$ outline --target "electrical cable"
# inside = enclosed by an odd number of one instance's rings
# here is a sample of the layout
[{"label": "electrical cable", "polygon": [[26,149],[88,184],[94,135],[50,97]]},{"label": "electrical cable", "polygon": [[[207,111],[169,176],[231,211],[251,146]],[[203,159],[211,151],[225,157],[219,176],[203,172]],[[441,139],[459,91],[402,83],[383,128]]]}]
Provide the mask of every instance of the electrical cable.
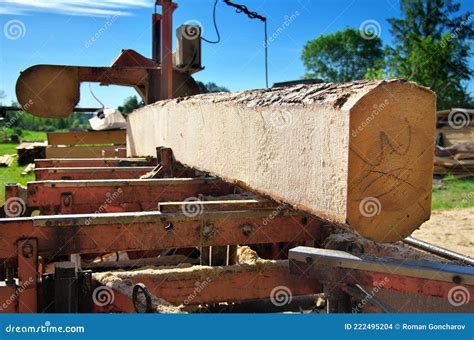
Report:
[{"label": "electrical cable", "polygon": [[102,107],[103,110],[105,107],[105,105],[97,98],[92,90],[91,83],[89,83],[89,89],[92,96]]},{"label": "electrical cable", "polygon": [[228,0],[224,0],[224,2],[228,5],[236,8],[236,13],[243,13],[247,15],[250,19],[258,19],[262,21],[266,21],[267,19],[256,12],[253,12],[249,10],[246,6],[238,4],[236,4]]},{"label": "electrical cable", "polygon": [[203,37],[201,37],[202,40],[206,42],[211,44],[215,44],[219,43],[221,39],[219,30],[218,29],[216,18],[216,9],[218,1],[219,0],[215,0],[213,7],[213,24],[217,35],[217,39],[216,41],[212,41],[207,39]]},{"label": "electrical cable", "polygon": [[250,11],[246,6],[234,3],[228,0],[223,0],[225,4],[230,6],[236,8],[236,13],[243,13],[247,15],[251,19],[257,19],[261,20],[264,24],[264,39],[265,69],[265,79],[267,89],[268,87],[268,39],[267,22],[267,18],[255,12]]},{"label": "electrical cable", "polygon": [[[261,20],[264,24],[264,44],[265,72],[265,81],[267,89],[269,87],[268,66],[268,39],[267,18],[255,12],[250,11],[246,6],[234,3],[228,0],[223,0],[226,5],[236,8],[236,13],[243,13],[247,15],[251,19],[257,19]],[[200,38],[205,42],[212,44],[216,44],[220,42],[221,38],[217,23],[216,16],[216,12],[217,4],[219,0],[215,0],[213,7],[213,23],[215,31],[217,36],[217,40],[213,41],[207,39],[203,37]]]}]

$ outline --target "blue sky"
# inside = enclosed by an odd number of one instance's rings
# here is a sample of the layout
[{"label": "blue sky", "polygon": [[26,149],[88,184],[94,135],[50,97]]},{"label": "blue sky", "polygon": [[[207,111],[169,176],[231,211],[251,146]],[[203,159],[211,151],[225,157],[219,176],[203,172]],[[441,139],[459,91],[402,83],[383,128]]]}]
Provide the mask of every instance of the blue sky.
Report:
[{"label": "blue sky", "polygon": [[[108,66],[123,48],[134,49],[147,57],[151,57],[151,14],[153,10],[153,2],[148,0],[95,0],[91,1],[69,0],[0,0],[0,81],[0,88],[7,96],[1,100],[5,105],[16,99],[14,92],[16,80],[20,71],[36,64],[55,64],[97,66]],[[269,36],[275,35],[269,46],[269,73],[270,83],[301,78],[304,72],[303,64],[300,58],[302,47],[310,39],[348,27],[358,28],[366,20],[374,20],[381,26],[380,36],[385,43],[390,43],[389,27],[386,18],[400,16],[398,0],[234,0],[267,17]],[[203,42],[203,63],[205,70],[194,76],[203,82],[213,81],[234,91],[265,87],[263,49],[263,24],[257,20],[250,20],[243,14],[238,14],[220,1],[217,10],[217,19],[222,38],[221,44],[211,45]],[[202,23],[204,37],[214,40],[215,34],[212,22],[212,7],[214,0],[180,0],[174,16],[174,27],[189,21]],[[115,107],[121,104],[126,97],[135,94],[133,89],[115,86],[103,87],[93,83],[94,94],[109,107]],[[82,86],[80,107],[99,106],[90,94],[88,86]],[[462,11],[474,10],[474,1],[463,0]],[[8,32],[7,25],[13,21],[18,25],[20,32]],[[105,30],[92,45],[89,40],[105,26]],[[283,25],[289,17],[294,18],[288,26]],[[474,81],[470,81],[469,89],[474,92]],[[474,67],[474,58],[471,58],[471,67]],[[11,34],[18,34],[11,39]]]}]

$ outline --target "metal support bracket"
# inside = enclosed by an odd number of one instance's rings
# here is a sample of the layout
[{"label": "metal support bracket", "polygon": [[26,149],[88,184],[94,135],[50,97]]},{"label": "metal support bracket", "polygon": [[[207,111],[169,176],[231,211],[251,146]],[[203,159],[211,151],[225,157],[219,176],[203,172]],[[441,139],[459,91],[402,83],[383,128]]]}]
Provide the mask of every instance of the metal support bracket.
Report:
[{"label": "metal support bracket", "polygon": [[17,242],[18,256],[18,279],[19,279],[17,291],[19,296],[18,301],[18,309],[20,313],[37,313],[37,290],[38,256],[38,244],[37,239],[22,239]]}]

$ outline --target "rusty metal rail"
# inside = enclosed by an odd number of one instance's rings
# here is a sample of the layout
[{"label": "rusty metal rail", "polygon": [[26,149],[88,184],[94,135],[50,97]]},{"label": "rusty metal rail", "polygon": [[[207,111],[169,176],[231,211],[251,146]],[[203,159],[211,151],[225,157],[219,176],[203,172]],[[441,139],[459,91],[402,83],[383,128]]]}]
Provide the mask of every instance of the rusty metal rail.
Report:
[{"label": "rusty metal rail", "polygon": [[78,158],[66,158],[62,159],[39,159],[35,160],[35,168],[47,168],[80,167],[101,167],[142,166],[156,166],[156,159],[138,158]]},{"label": "rusty metal rail", "polygon": [[318,220],[287,211],[282,212],[273,218],[272,223],[265,223],[267,217],[273,214],[271,209],[262,210],[226,211],[205,212],[195,215],[185,212],[178,213],[142,212],[41,216],[26,218],[11,218],[3,219],[1,233],[3,242],[0,243],[0,259],[16,261],[16,242],[23,237],[36,240],[38,247],[38,254],[45,258],[62,255],[115,252],[117,251],[152,250],[171,248],[181,248],[201,246],[220,246],[244,244],[259,244],[313,240],[318,240],[320,224]]},{"label": "rusty metal rail", "polygon": [[42,215],[63,214],[75,214],[99,212],[104,213],[110,212],[157,211],[159,202],[178,201],[193,198],[197,199],[203,196],[219,196],[240,193],[239,189],[234,186],[211,177],[202,178],[174,178],[113,180],[65,180],[28,182],[25,194],[18,194],[23,188],[16,186],[7,186],[7,197],[20,196],[26,197],[26,204],[28,211],[39,210]]},{"label": "rusty metal rail", "polygon": [[135,178],[137,179],[148,172],[152,171],[155,167],[138,166],[134,167],[71,167],[49,168],[36,168],[35,171],[36,180],[42,181],[47,180],[81,180],[104,179],[131,179]]}]

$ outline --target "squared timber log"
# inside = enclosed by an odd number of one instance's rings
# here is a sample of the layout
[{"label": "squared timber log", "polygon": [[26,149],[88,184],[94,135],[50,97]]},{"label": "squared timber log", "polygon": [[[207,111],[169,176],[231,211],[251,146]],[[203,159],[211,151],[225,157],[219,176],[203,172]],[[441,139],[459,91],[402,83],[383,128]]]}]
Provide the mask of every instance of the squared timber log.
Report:
[{"label": "squared timber log", "polygon": [[135,111],[128,116],[127,138],[128,156],[141,157],[154,155],[156,146],[170,147],[178,161],[195,169],[215,175],[253,191],[287,203],[334,223],[346,224],[365,237],[381,242],[397,241],[409,235],[430,217],[431,195],[435,133],[435,94],[429,90],[406,81],[390,80],[386,81],[359,81],[339,84],[325,83],[231,93],[206,94],[157,102]]}]

